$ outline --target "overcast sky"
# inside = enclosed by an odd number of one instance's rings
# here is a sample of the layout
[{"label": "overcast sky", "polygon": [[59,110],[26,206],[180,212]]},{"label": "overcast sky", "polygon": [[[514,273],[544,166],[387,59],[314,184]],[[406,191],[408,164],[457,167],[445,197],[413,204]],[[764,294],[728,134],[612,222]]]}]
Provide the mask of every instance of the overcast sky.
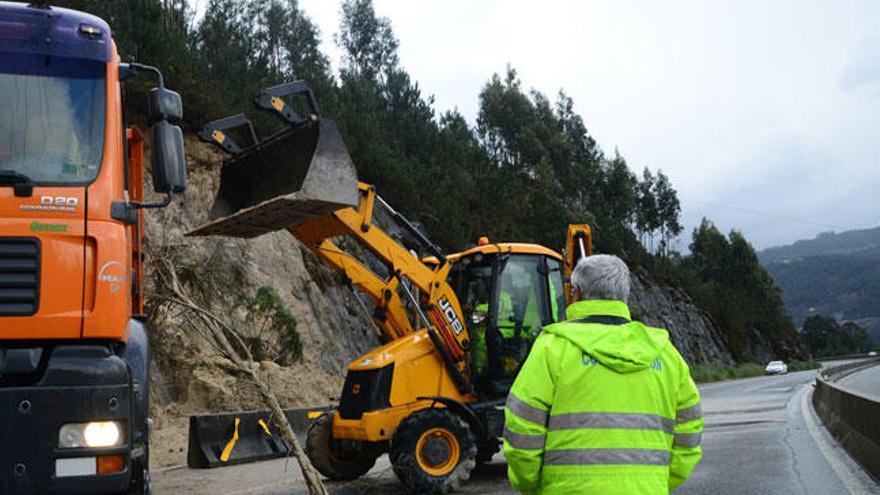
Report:
[{"label": "overcast sky", "polygon": [[[437,111],[458,108],[473,124],[477,113],[479,91],[492,74],[513,65],[525,85],[552,96],[561,88],[571,95],[590,132],[607,153],[617,148],[638,173],[644,166],[663,169],[679,191],[687,234],[678,246],[686,249],[690,230],[706,215],[724,231],[740,228],[758,249],[786,243],[825,231],[880,226],[880,1],[605,1],[375,0],[377,14],[388,17],[400,42],[401,65],[418,81],[425,95],[435,95]],[[339,23],[339,2],[331,0],[300,0],[300,5],[321,29],[325,51],[338,66],[340,52],[332,39]]]}]

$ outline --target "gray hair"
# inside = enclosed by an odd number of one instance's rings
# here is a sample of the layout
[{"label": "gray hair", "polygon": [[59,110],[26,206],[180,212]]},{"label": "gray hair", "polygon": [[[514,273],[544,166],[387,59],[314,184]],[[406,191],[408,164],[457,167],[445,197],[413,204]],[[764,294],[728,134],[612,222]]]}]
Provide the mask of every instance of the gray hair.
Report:
[{"label": "gray hair", "polygon": [[582,300],[614,300],[627,302],[630,292],[630,275],[628,267],[620,258],[612,255],[600,255],[588,256],[579,260],[571,275],[571,283],[580,293]]}]

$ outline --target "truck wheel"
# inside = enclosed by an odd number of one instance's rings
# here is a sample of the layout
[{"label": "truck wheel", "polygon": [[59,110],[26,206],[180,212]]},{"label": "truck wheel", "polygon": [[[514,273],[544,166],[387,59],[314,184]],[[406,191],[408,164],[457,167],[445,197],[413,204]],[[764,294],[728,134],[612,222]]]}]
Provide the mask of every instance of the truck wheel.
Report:
[{"label": "truck wheel", "polygon": [[138,460],[133,459],[131,467],[132,471],[132,478],[131,483],[126,495],[151,495],[151,486],[149,468],[149,451],[146,447],[142,458]]},{"label": "truck wheel", "polygon": [[133,479],[132,483],[126,495],[151,495],[151,487],[150,483],[149,474],[147,471],[143,471],[143,474],[139,475],[132,475],[137,477],[137,479]]},{"label": "truck wheel", "polygon": [[466,422],[460,417],[447,409],[425,409],[412,414],[399,424],[392,444],[390,454],[391,464],[396,475],[407,488],[416,493],[442,494],[456,490],[462,482],[467,481],[476,463],[477,448],[474,435]]},{"label": "truck wheel", "polygon": [[374,465],[382,450],[372,445],[368,445],[364,442],[352,441],[337,441],[332,438],[332,411],[321,415],[310,425],[307,436],[306,447],[306,452],[312,463],[319,472],[331,480],[353,480],[367,473]]}]

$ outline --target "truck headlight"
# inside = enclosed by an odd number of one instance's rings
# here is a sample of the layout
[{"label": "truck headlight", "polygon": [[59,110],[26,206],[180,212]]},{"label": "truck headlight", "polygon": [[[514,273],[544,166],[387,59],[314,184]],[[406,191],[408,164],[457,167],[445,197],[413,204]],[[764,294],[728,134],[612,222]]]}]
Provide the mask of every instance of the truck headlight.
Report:
[{"label": "truck headlight", "polygon": [[95,448],[116,447],[122,443],[121,426],[119,422],[113,421],[99,421],[101,422],[78,423],[71,423],[63,425],[59,431],[59,448],[80,448],[84,447]]}]

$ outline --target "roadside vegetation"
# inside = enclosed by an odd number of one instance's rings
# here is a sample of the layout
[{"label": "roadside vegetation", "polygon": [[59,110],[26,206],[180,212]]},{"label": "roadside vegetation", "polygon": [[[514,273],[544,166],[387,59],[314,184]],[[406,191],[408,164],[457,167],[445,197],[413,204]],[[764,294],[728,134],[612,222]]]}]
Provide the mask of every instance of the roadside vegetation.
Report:
[{"label": "roadside vegetation", "polygon": [[811,370],[812,369],[817,369],[821,367],[821,363],[817,361],[812,360],[806,361],[801,361],[797,360],[788,364],[788,368],[790,372]]},{"label": "roadside vegetation", "polygon": [[834,316],[812,315],[805,320],[803,328],[803,338],[807,347],[813,356],[826,357],[865,353],[873,349],[874,344],[867,330],[854,322],[838,323]]},{"label": "roadside vegetation", "polygon": [[762,375],[765,369],[760,365],[753,363],[742,363],[735,366],[724,366],[712,364],[701,364],[690,366],[692,376],[697,383],[701,383],[743,378]]},{"label": "roadside vegetation", "polygon": [[[745,363],[741,363],[735,366],[724,366],[712,364],[700,364],[691,366],[690,369],[692,376],[697,383],[701,383],[712,382],[759,376],[763,375],[765,367],[759,364],[749,362]],[[815,361],[804,361],[796,360],[789,363],[787,363],[789,372],[805,371],[813,369],[817,369],[822,365]]]}]

